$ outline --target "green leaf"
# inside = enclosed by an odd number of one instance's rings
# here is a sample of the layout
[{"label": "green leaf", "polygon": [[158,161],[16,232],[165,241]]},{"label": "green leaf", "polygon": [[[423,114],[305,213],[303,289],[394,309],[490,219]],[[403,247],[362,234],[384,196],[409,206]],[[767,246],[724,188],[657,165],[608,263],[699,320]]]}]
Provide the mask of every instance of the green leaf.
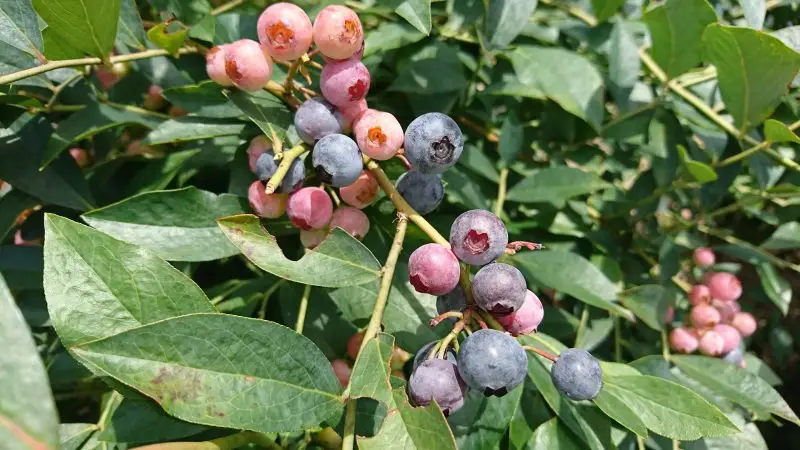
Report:
[{"label": "green leaf", "polygon": [[174,87],[163,91],[163,95],[170,103],[198,116],[202,117],[221,118],[235,118],[243,116],[243,112],[225,97],[223,93],[223,87],[212,81],[208,81],[195,85],[189,85]]},{"label": "green leaf", "polygon": [[433,402],[427,406],[414,408],[410,404],[403,388],[393,390],[393,405],[377,434],[370,438],[357,437],[358,447],[363,450],[391,450],[395,449],[412,450],[425,450],[429,449],[456,450],[457,446],[446,420],[439,407]]},{"label": "green leaf", "polygon": [[173,152],[169,153],[164,156],[149,163],[134,176],[128,184],[127,195],[134,195],[162,189],[166,188],[171,182],[181,171],[188,162],[201,153],[202,149],[192,149]]},{"label": "green leaf", "polygon": [[45,219],[44,271],[44,288],[51,320],[64,345],[69,347],[109,336],[145,324],[188,313],[214,311],[203,291],[188,277],[149,251],[117,240],[91,228],[52,214],[46,214]]},{"label": "green leaf", "polygon": [[630,30],[630,24],[623,20],[618,20],[614,25],[611,34],[611,38],[608,57],[609,71],[608,77],[611,82],[610,87],[620,92],[617,94],[620,104],[630,96],[630,92],[639,79],[639,73],[641,64],[638,52],[638,47],[634,38],[633,34]]},{"label": "green leaf", "polygon": [[593,401],[604,413],[629,430],[633,432],[638,436],[645,438],[648,436],[647,427],[638,414],[631,409],[626,403],[617,397],[611,394],[609,390],[604,388]]},{"label": "green leaf", "polygon": [[720,436],[739,432],[737,428],[720,410],[686,387],[662,378],[646,375],[630,376],[604,377],[604,390],[609,395],[632,410],[650,430],[668,438],[680,440],[693,440],[708,436]]},{"label": "green leaf", "polygon": [[728,416],[742,431],[738,433],[720,437],[708,437],[703,440],[703,450],[737,450],[741,449],[754,450],[768,450],[768,446],[757,425],[752,422],[746,422],[739,414],[729,414]]},{"label": "green leaf", "polygon": [[265,135],[270,136],[271,132],[270,125],[277,131],[283,132],[287,127],[293,123],[293,114],[282,100],[270,93],[265,91],[260,91],[253,93],[247,93],[237,89],[225,91],[226,97],[230,100],[261,129]]},{"label": "green leaf", "polygon": [[[209,0],[152,0],[152,3],[158,10],[172,13],[185,24],[193,25],[208,15],[211,11],[212,7]],[[250,36],[241,36],[243,38]]]},{"label": "green leaf", "polygon": [[792,289],[790,283],[781,277],[773,265],[766,263],[756,265],[756,270],[760,279],[762,287],[767,295],[778,308],[785,317],[787,315],[792,297]]},{"label": "green leaf", "polygon": [[59,450],[80,450],[90,437],[99,428],[97,424],[89,423],[71,423],[67,424],[61,424],[59,428],[60,444]]},{"label": "green leaf", "polygon": [[420,32],[426,35],[430,34],[432,25],[431,12],[431,0],[387,0],[388,6],[394,7],[395,12]]},{"label": "green leaf", "polygon": [[509,450],[522,450],[527,448],[527,444],[533,435],[535,429],[540,425],[550,419],[550,414],[542,396],[539,393],[531,380],[526,380],[523,385],[521,398],[513,419],[509,424],[508,432]]},{"label": "green leaf", "polygon": [[677,145],[676,148],[680,156],[681,160],[689,174],[697,181],[701,183],[709,183],[717,180],[718,176],[712,167],[704,163],[693,160],[690,158],[686,149],[683,145]]},{"label": "green leaf", "polygon": [[70,351],[82,362],[136,389],[159,403],[166,412],[182,420],[213,426],[267,432],[293,431],[317,426],[342,408],[341,388],[328,361],[310,340],[279,324],[261,320],[223,314],[191,314],[172,318],[134,328],[106,338],[73,346]]},{"label": "green leaf", "polygon": [[56,449],[58,445],[58,419],[44,366],[41,360],[31,333],[2,275],[0,275],[0,345],[9,350],[2,353],[0,364],[3,368],[0,386],[0,396],[3,400],[0,406],[0,440],[6,448],[39,450]]},{"label": "green leaf", "polygon": [[128,48],[132,51],[136,50],[141,51],[146,49],[146,35],[141,18],[139,14],[135,0],[122,0],[120,8],[120,17],[115,41],[117,46],[124,46]]},{"label": "green leaf", "polygon": [[576,196],[590,193],[604,188],[608,185],[592,173],[577,168],[565,167],[551,167],[537,170],[512,187],[507,194],[507,200],[523,203],[534,203],[545,202],[550,203],[557,207],[562,207],[567,200]]},{"label": "green leaf", "polygon": [[380,333],[374,338],[370,339],[359,353],[351,374],[349,386],[351,398],[372,398],[391,407],[393,401],[391,385],[389,380],[391,374],[390,361],[393,351],[394,339],[390,334]]},{"label": "green leaf", "polygon": [[486,40],[490,48],[499,49],[507,47],[521,32],[528,23],[530,17],[537,6],[538,0],[496,0],[489,3],[488,15],[486,29]]},{"label": "green leaf", "polygon": [[[165,50],[176,57],[178,50],[181,47],[186,39],[189,30],[181,24],[175,24],[161,23],[154,26],[147,31],[147,36],[150,41],[160,48]],[[170,31],[167,29],[172,27],[177,25],[178,29],[174,31]]]},{"label": "green leaf", "polygon": [[593,12],[598,22],[601,23],[612,17],[625,2],[625,0],[592,0],[591,3]]},{"label": "green leaf", "polygon": [[622,304],[631,311],[648,326],[656,330],[663,330],[667,310],[671,303],[672,294],[669,290],[659,285],[643,285],[619,293],[619,299]]},{"label": "green leaf", "polygon": [[175,440],[196,434],[205,431],[206,427],[181,421],[169,416],[159,409],[151,404],[143,401],[126,399],[115,410],[109,421],[98,436],[98,440],[106,442],[124,442],[130,444],[143,444]]},{"label": "green leaf", "polygon": [[671,0],[649,11],[644,16],[644,20],[649,29],[653,44],[652,49],[652,57],[661,68],[672,78],[677,76],[696,66],[702,61],[703,43],[701,39],[707,26],[717,20],[716,13],[710,4],[705,0]]},{"label": "green leaf", "polygon": [[787,222],[778,227],[769,238],[759,246],[764,249],[775,250],[779,250],[800,248],[800,223],[796,222]]},{"label": "green leaf", "polygon": [[49,0],[33,0],[33,4],[36,10],[57,38],[68,45],[94,56],[104,58],[108,56],[113,47],[116,34],[121,0],[60,0],[56,2]]},{"label": "green leaf", "polygon": [[214,42],[216,23],[215,15],[209,14],[200,21],[191,27],[189,31],[189,36],[193,38],[203,40],[209,42]]},{"label": "green leaf", "polygon": [[458,47],[440,42],[436,42],[422,48],[412,55],[398,64],[397,69],[397,74],[389,89],[393,91],[422,94],[433,94],[457,91],[467,86],[467,80],[464,74],[463,65],[458,55]]},{"label": "green leaf", "polygon": [[455,436],[458,447],[463,449],[474,448],[497,448],[505,432],[519,407],[523,390],[521,387],[512,390],[502,397],[486,397],[480,392],[473,390],[469,390],[463,407],[448,417],[448,421]]},{"label": "green leaf", "polygon": [[222,136],[239,135],[244,129],[246,125],[243,122],[231,120],[203,118],[199,117],[181,117],[181,118],[164,122],[148,134],[146,138],[141,142],[144,144],[153,145],[178,142],[185,142],[212,138]]},{"label": "green leaf", "polygon": [[737,0],[740,5],[741,5],[746,23],[748,27],[758,30],[762,29],[766,13],[766,7],[765,0]]},{"label": "green leaf", "polygon": [[498,146],[498,151],[500,155],[499,165],[504,168],[516,159],[518,154],[522,151],[524,135],[522,126],[519,121],[515,113],[512,112],[507,115],[503,122],[501,130],[500,139]]},{"label": "green leaf", "polygon": [[216,219],[227,216],[244,213],[247,208],[242,200],[235,196],[227,194],[218,195],[191,187],[182,189],[150,192],[131,197],[114,204],[85,213],[82,217],[88,224],[120,240],[149,249],[161,258],[174,261],[208,261],[238,254],[238,249],[231,244],[217,224]]},{"label": "green leaf", "polygon": [[42,52],[44,48],[42,34],[40,30],[36,13],[31,5],[30,0],[9,0],[0,5],[0,75],[32,67],[44,59]]},{"label": "green leaf", "polygon": [[397,22],[382,22],[378,27],[366,33],[364,57],[386,53],[390,50],[397,49],[422,40],[426,34],[420,32],[408,24]]},{"label": "green leaf", "polygon": [[764,132],[766,139],[774,143],[780,143],[787,142],[800,143],[800,138],[787,126],[782,122],[772,119],[766,119],[764,126]]},{"label": "green leaf", "polygon": [[536,428],[534,433],[526,448],[529,450],[547,450],[551,449],[568,450],[579,450],[585,447],[568,428],[557,418],[553,418]]},{"label": "green leaf", "polygon": [[718,394],[730,399],[746,408],[751,409],[759,415],[766,413],[774,414],[799,425],[800,421],[795,413],[782,397],[766,381],[754,374],[718,359],[701,356],[686,355],[672,356],[672,361],[684,372],[702,384],[708,387]]},{"label": "green leaf", "polygon": [[296,261],[287,259],[273,237],[261,226],[259,218],[253,215],[238,215],[219,219],[218,224],[234,245],[251,261],[261,269],[285,279],[299,283],[327,287],[355,286],[377,279],[380,275],[381,266],[369,250],[362,244],[347,233],[337,228],[315,249],[307,252],[302,258]]},{"label": "green leaf", "polygon": [[714,24],[708,27],[702,38],[708,60],[716,66],[721,94],[727,110],[733,117],[736,125],[742,132],[761,123],[770,116],[786,92],[789,85],[800,67],[800,54],[789,48],[777,38],[755,30]]},{"label": "green leaf", "polygon": [[617,287],[595,266],[578,254],[561,251],[537,251],[535,252],[519,253],[512,258],[523,273],[536,281],[540,285],[553,288],[588,304],[622,316],[630,321],[635,320],[632,312],[612,302],[617,296]]},{"label": "green leaf", "polygon": [[528,84],[535,84],[546,96],[560,105],[563,109],[585,121],[597,131],[602,128],[603,116],[603,80],[596,67],[586,58],[574,52],[559,48],[554,48],[531,46],[520,46],[507,54],[521,83]]}]

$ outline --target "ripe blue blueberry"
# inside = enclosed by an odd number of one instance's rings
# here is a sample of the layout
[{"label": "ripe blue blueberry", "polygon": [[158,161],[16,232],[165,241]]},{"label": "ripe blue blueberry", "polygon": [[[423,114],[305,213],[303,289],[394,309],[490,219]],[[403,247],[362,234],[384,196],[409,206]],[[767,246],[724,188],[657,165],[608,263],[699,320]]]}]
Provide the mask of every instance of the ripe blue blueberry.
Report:
[{"label": "ripe blue blueberry", "polygon": [[404,139],[405,155],[414,168],[423,173],[441,173],[456,163],[463,150],[463,136],[461,130],[453,119],[444,114],[434,112],[421,115],[412,121],[406,130]]},{"label": "ripe blue blueberry", "polygon": [[[305,167],[301,159],[295,159],[290,166],[289,170],[279,186],[276,192],[285,193],[289,193],[293,192],[301,187],[305,177]],[[258,178],[263,181],[267,181],[273,176],[277,169],[278,164],[274,159],[274,153],[271,151],[266,151],[260,155],[256,161],[255,168],[255,172]]]},{"label": "ripe blue blueberry", "polygon": [[502,396],[523,382],[527,373],[527,357],[524,350],[518,342],[508,334],[492,329],[482,329],[467,337],[461,346],[458,356],[458,372],[470,388],[478,390],[487,396]]},{"label": "ripe blue blueberry", "polygon": [[419,213],[423,215],[431,212],[438,207],[444,196],[444,185],[440,174],[425,174],[415,170],[410,170],[399,177],[396,182],[396,188],[401,195],[409,204],[413,208]]},{"label": "ripe blue blueberry", "polygon": [[463,406],[466,388],[455,365],[447,361],[439,359],[431,359],[423,362],[413,371],[408,383],[409,398],[416,406],[425,406],[435,399],[445,416],[457,410]]},{"label": "ripe blue blueberry", "polygon": [[481,268],[473,278],[472,291],[476,304],[483,310],[493,314],[508,314],[518,310],[524,302],[527,290],[525,278],[519,270],[512,266],[500,263],[492,263]]},{"label": "ripe blue blueberry", "polygon": [[727,362],[734,365],[738,366],[742,363],[744,356],[744,349],[742,345],[739,345],[723,356],[722,359]]},{"label": "ripe blue blueberry", "polygon": [[361,173],[363,166],[361,153],[356,143],[350,138],[341,134],[331,134],[320,139],[314,147],[312,155],[312,165],[315,169],[318,176],[322,182],[338,187],[345,187],[356,181]]},{"label": "ripe blue blueberry", "polygon": [[508,232],[502,221],[498,217],[486,210],[473,210],[460,214],[451,225],[450,242],[453,251],[460,260],[471,265],[484,266],[502,256],[508,243]]},{"label": "ripe blue blueberry", "polygon": [[[427,344],[419,349],[415,355],[412,365],[412,369],[416,369],[419,364],[424,361],[428,359],[430,351],[434,348],[433,347],[440,341],[436,340]],[[455,365],[457,363],[456,354],[452,347],[448,347],[445,353],[445,360]],[[437,358],[435,356],[429,359]]]},{"label": "ripe blue blueberry", "polygon": [[446,294],[438,296],[436,304],[438,314],[442,314],[446,312],[453,311],[462,312],[466,309],[467,301],[465,293],[463,289],[459,284],[452,291]]},{"label": "ripe blue blueberry", "polygon": [[343,129],[343,118],[333,105],[321,98],[316,97],[305,101],[296,112],[294,118],[294,123],[297,133],[304,142],[311,144],[332,133],[341,133]]},{"label": "ripe blue blueberry", "polygon": [[551,378],[556,388],[570,399],[577,400],[590,400],[596,398],[603,386],[603,380],[601,368],[597,359],[584,349],[572,348],[561,352],[551,370]]}]

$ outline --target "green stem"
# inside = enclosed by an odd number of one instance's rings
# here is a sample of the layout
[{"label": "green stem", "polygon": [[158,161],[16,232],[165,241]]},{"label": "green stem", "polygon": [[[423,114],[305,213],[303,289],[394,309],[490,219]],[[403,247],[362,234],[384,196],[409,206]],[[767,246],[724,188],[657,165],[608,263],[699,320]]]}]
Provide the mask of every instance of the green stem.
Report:
[{"label": "green stem", "polygon": [[300,302],[296,324],[295,331],[299,334],[303,333],[304,326],[311,289],[311,285],[306,285]]},{"label": "green stem", "polygon": [[112,391],[112,392],[103,408],[101,415],[97,423],[98,428],[102,431],[105,428],[114,412],[121,403],[124,398],[120,393],[116,391]]},{"label": "green stem", "polygon": [[503,209],[504,202],[506,197],[507,185],[507,180],[509,172],[509,168],[501,168],[499,175],[499,182],[497,198],[495,205],[494,214],[499,217],[501,216]]},{"label": "green stem", "polygon": [[662,329],[661,332],[662,350],[662,354],[665,360],[669,360],[670,358],[669,342],[667,333],[665,329]]},{"label": "green stem", "polygon": [[621,326],[619,318],[617,315],[613,315],[613,320],[615,340],[614,347],[614,357],[616,362],[622,362],[622,358],[621,343],[622,339],[621,334]]},{"label": "green stem", "polygon": [[213,16],[219,15],[231,10],[242,5],[249,0],[232,0],[232,1],[221,5],[218,7],[212,10],[210,14]]},{"label": "green stem", "polygon": [[589,315],[589,308],[586,306],[584,306],[582,311],[580,320],[578,328],[576,332],[575,344],[574,345],[575,347],[579,346],[579,343],[583,334],[588,323]]},{"label": "green stem", "polygon": [[[750,156],[760,151],[764,151],[770,148],[772,141],[767,140],[745,150],[737,154],[727,158],[719,162],[714,166],[718,167],[725,167]],[[793,131],[800,127],[800,121],[797,121],[788,126],[789,130]]]},{"label": "green stem", "polygon": [[265,317],[267,305],[270,298],[287,280],[281,279],[270,286],[264,294],[258,316],[260,319],[264,319]]},{"label": "green stem", "polygon": [[265,193],[269,195],[275,192],[288,172],[294,160],[296,159],[308,151],[307,146],[303,144],[300,144],[287,151],[282,152],[280,163],[276,171],[268,182],[265,189]]}]

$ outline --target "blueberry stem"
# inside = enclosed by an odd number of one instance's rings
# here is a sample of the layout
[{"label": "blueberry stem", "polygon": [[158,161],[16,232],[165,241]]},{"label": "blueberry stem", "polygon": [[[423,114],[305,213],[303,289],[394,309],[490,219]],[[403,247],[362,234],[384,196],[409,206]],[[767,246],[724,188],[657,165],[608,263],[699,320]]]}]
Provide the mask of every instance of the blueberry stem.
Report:
[{"label": "blueberry stem", "polygon": [[283,180],[285,176],[288,172],[294,160],[304,154],[308,149],[306,145],[300,144],[280,154],[280,159],[281,161],[276,171],[266,185],[265,192],[267,195],[274,193]]},{"label": "blueberry stem", "polygon": [[506,197],[507,185],[507,180],[509,172],[508,168],[501,168],[499,175],[498,191],[494,209],[494,214],[499,217],[502,215],[504,203]]},{"label": "blueberry stem", "polygon": [[304,325],[311,289],[311,285],[306,285],[300,302],[296,324],[295,331],[299,334],[303,334]]},{"label": "blueberry stem", "polygon": [[508,254],[512,255],[519,251],[523,248],[526,248],[531,251],[540,250],[545,248],[543,244],[526,241],[514,241],[508,243],[505,251],[507,255]]},{"label": "blueberry stem", "polygon": [[438,358],[444,359],[447,348],[464,328],[465,324],[463,320],[456,323],[450,333],[442,339],[438,351]]},{"label": "blueberry stem", "polygon": [[526,345],[521,347],[525,350],[530,351],[550,360],[550,361],[554,362],[558,359],[557,356],[555,356],[549,353],[532,346],[528,346]]},{"label": "blueberry stem", "polygon": [[431,328],[435,327],[444,320],[448,318],[454,318],[461,319],[465,316],[463,313],[456,311],[448,311],[430,320],[429,325]]},{"label": "blueberry stem", "polygon": [[295,74],[296,74],[299,67],[303,64],[303,58],[299,58],[292,62],[288,69],[287,74],[285,80],[283,84],[284,91],[284,95],[291,96],[293,91]]}]

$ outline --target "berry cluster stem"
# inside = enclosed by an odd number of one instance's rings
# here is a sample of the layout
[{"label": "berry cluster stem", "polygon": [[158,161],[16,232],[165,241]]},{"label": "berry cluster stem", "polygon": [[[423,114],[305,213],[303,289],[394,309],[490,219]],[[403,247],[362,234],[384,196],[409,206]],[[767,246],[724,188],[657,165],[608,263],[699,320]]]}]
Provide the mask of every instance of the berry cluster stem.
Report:
[{"label": "berry cluster stem", "polygon": [[558,359],[557,356],[551,354],[542,350],[532,346],[525,345],[521,347],[526,351],[530,351],[539,355],[553,362],[554,362]]},{"label": "berry cluster stem", "polygon": [[276,171],[266,185],[265,192],[267,195],[274,193],[288,172],[291,165],[295,159],[303,155],[309,149],[303,144],[301,144],[281,153],[281,161]]}]

